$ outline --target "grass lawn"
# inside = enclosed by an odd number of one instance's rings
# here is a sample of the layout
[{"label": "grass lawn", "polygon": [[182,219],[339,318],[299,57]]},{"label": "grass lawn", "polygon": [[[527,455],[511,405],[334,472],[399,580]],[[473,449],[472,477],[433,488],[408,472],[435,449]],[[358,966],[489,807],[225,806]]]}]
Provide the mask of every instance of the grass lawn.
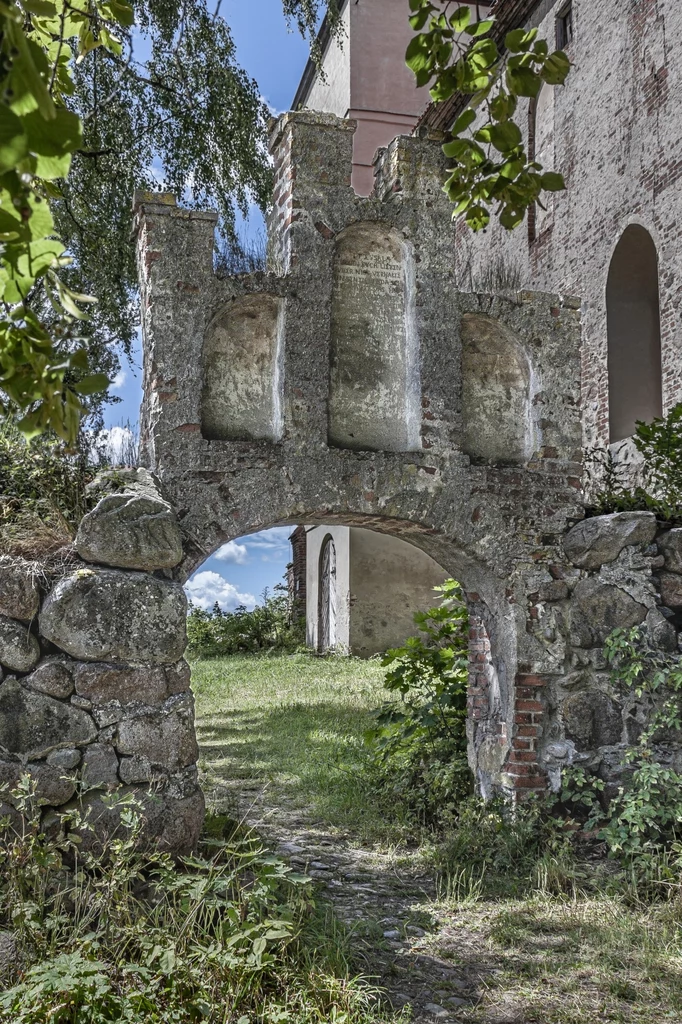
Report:
[{"label": "grass lawn", "polygon": [[[448,964],[461,980],[462,1005],[451,1011],[450,1019],[466,1024],[682,1024],[682,897],[656,905],[640,901],[623,878],[620,892],[616,873],[601,863],[576,865],[575,884],[558,896],[556,885],[531,880],[526,864],[514,885],[496,877],[475,892],[470,885],[441,885],[449,894],[438,903],[422,907],[440,926],[414,942],[414,954],[437,967]],[[268,786],[267,805],[305,808],[329,831],[339,830],[360,845],[384,848],[420,840],[393,807],[381,806],[371,792],[363,733],[372,723],[372,712],[386,699],[379,662],[297,655],[279,657],[236,657],[194,663],[193,676],[204,784],[208,790],[230,781],[247,789]],[[428,858],[430,851],[411,849],[408,858]]]},{"label": "grass lawn", "polygon": [[388,696],[383,689],[384,672],[379,661],[303,655],[284,656],[237,656],[193,663],[192,684],[196,699],[197,727],[205,789],[209,792],[222,782],[236,781],[268,787],[268,804],[305,808],[331,828],[349,832],[369,843],[391,844],[406,838],[406,825],[394,815],[389,816],[369,795],[367,783],[367,752],[362,736],[373,724],[372,714]]}]

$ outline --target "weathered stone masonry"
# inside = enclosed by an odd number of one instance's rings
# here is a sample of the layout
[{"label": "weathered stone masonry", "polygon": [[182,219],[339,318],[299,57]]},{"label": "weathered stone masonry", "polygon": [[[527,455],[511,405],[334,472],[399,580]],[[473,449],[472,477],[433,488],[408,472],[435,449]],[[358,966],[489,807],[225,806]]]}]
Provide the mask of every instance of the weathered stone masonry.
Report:
[{"label": "weathered stone masonry", "polygon": [[117,832],[119,815],[108,802],[107,793],[134,794],[144,806],[146,840],[175,853],[189,852],[197,842],[205,806],[197,778],[197,753],[189,665],[182,659],[186,643],[186,600],[182,587],[167,574],[182,558],[182,540],[176,517],[145,470],[129,470],[103,477],[94,486],[104,491],[95,509],[81,521],[74,548],[43,565],[5,556],[0,561],[0,784],[8,788],[0,797],[0,813],[18,821],[10,794],[26,771],[33,777],[46,828],[57,822],[52,811],[80,810],[95,828],[82,834],[84,845],[100,844]]},{"label": "weathered stone masonry", "polygon": [[[212,270],[213,216],[177,209],[167,197],[140,196],[137,215],[145,339],[145,400],[142,425],[145,456],[177,510],[185,537],[184,576],[227,540],[278,523],[362,524],[417,544],[462,582],[484,621],[490,646],[485,669],[486,693],[472,696],[471,753],[482,789],[528,790],[547,784],[537,760],[520,762],[514,752],[522,706],[531,677],[550,681],[565,671],[542,621],[534,619],[532,596],[555,582],[549,567],[571,571],[560,544],[566,528],[580,517],[579,301],[570,298],[526,293],[511,297],[460,294],[454,284],[454,236],[440,183],[444,167],[436,144],[402,137],[386,151],[374,197],[359,199],[349,185],[353,123],[303,112],[282,117],[272,134],[278,179],[270,242],[273,272],[219,280]],[[242,378],[251,352],[254,376],[267,361],[273,389],[248,431],[234,414],[253,385]],[[214,359],[219,329],[221,357]],[[482,349],[496,358],[475,358]],[[212,400],[222,394],[222,411]]]}]

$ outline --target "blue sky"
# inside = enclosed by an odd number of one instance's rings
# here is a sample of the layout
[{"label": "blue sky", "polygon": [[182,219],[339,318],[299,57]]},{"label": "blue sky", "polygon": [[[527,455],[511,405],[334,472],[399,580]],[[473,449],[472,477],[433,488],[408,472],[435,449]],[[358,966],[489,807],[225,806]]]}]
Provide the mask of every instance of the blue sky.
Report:
[{"label": "blue sky", "polygon": [[[288,31],[280,0],[223,0],[222,13],[232,30],[240,63],[257,82],[264,98],[277,112],[289,109],[308,56],[307,46],[296,30]],[[227,545],[206,562],[188,585],[188,593],[194,601],[204,607],[211,607],[216,599],[227,610],[241,603],[251,608],[265,587],[271,588],[281,580],[290,556],[290,548],[287,538],[293,526],[263,532]],[[111,391],[122,400],[107,410],[106,427],[115,428],[127,422],[138,423],[141,396],[141,353],[138,345],[131,365],[125,364],[116,380],[112,382]],[[246,230],[261,230],[262,219],[257,210]]]}]

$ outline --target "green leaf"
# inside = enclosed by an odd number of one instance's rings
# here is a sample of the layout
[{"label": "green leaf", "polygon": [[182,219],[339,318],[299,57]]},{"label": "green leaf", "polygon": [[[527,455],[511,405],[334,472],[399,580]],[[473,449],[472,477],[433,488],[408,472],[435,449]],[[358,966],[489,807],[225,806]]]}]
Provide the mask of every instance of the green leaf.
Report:
[{"label": "green leaf", "polygon": [[81,145],[82,141],[82,129],[80,119],[76,114],[65,109],[61,108],[56,110],[54,118],[48,120],[41,116],[38,111],[25,115],[22,120],[27,133],[30,148],[32,152],[45,155],[60,155]]},{"label": "green leaf", "polygon": [[542,85],[542,80],[539,75],[527,68],[523,67],[508,67],[506,75],[507,86],[510,92],[516,95],[533,98],[537,97]]},{"label": "green leaf", "polygon": [[470,208],[466,214],[466,222],[473,231],[477,232],[487,227],[490,221],[490,213],[484,206],[477,205]]},{"label": "green leaf", "polygon": [[0,174],[12,169],[28,154],[28,145],[23,125],[21,119],[4,104],[0,104]]},{"label": "green leaf", "polygon": [[418,35],[410,41],[406,53],[406,62],[409,68],[416,73],[420,71],[424,71],[432,67],[432,56],[427,37],[423,35]]},{"label": "green leaf", "polygon": [[551,192],[558,192],[566,190],[565,180],[561,174],[552,172],[547,172],[542,175],[541,180],[542,189]]},{"label": "green leaf", "polygon": [[452,135],[459,135],[471,126],[476,121],[477,115],[476,111],[468,107],[458,118],[455,122],[451,130]]},{"label": "green leaf", "polygon": [[491,30],[495,22],[494,18],[482,20],[466,28],[466,32],[473,37],[477,38],[486,34]]},{"label": "green leaf", "polygon": [[570,70],[571,66],[570,61],[566,54],[562,51],[556,51],[547,58],[541,72],[542,79],[547,83],[551,85],[563,85]]},{"label": "green leaf", "polygon": [[42,17],[57,17],[57,12],[55,4],[49,0],[21,0],[22,7],[30,13]]},{"label": "green leaf", "polygon": [[131,4],[125,0],[108,0],[100,4],[101,11],[104,16],[126,27],[131,27],[134,23],[134,12]]},{"label": "green leaf", "polygon": [[521,130],[515,122],[511,121],[505,121],[499,124],[490,126],[490,139],[494,147],[502,153],[506,153],[518,147],[522,140]]},{"label": "green leaf", "polygon": [[451,15],[449,20],[452,27],[456,32],[463,32],[470,24],[472,15],[469,7],[466,6],[461,7]]},{"label": "green leaf", "polygon": [[505,37],[505,46],[508,51],[512,53],[527,52],[531,47],[538,34],[538,29],[536,28],[528,31],[522,28],[509,31]]}]

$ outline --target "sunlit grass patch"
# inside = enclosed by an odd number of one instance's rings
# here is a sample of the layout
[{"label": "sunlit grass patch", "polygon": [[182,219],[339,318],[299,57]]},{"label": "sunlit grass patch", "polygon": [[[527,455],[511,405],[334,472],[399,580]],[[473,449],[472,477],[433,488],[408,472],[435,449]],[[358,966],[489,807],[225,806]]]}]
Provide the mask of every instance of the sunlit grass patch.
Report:
[{"label": "sunlit grass patch", "polygon": [[197,722],[204,786],[210,796],[222,784],[245,780],[268,787],[268,804],[310,809],[312,816],[324,819],[331,828],[352,832],[365,841],[384,845],[399,842],[411,835],[401,815],[389,812],[377,799],[370,780],[371,770],[363,733],[374,725],[373,712],[385,701],[384,672],[379,661],[337,657],[322,658],[303,654],[286,656],[242,656],[194,662],[192,682],[197,704]]}]

